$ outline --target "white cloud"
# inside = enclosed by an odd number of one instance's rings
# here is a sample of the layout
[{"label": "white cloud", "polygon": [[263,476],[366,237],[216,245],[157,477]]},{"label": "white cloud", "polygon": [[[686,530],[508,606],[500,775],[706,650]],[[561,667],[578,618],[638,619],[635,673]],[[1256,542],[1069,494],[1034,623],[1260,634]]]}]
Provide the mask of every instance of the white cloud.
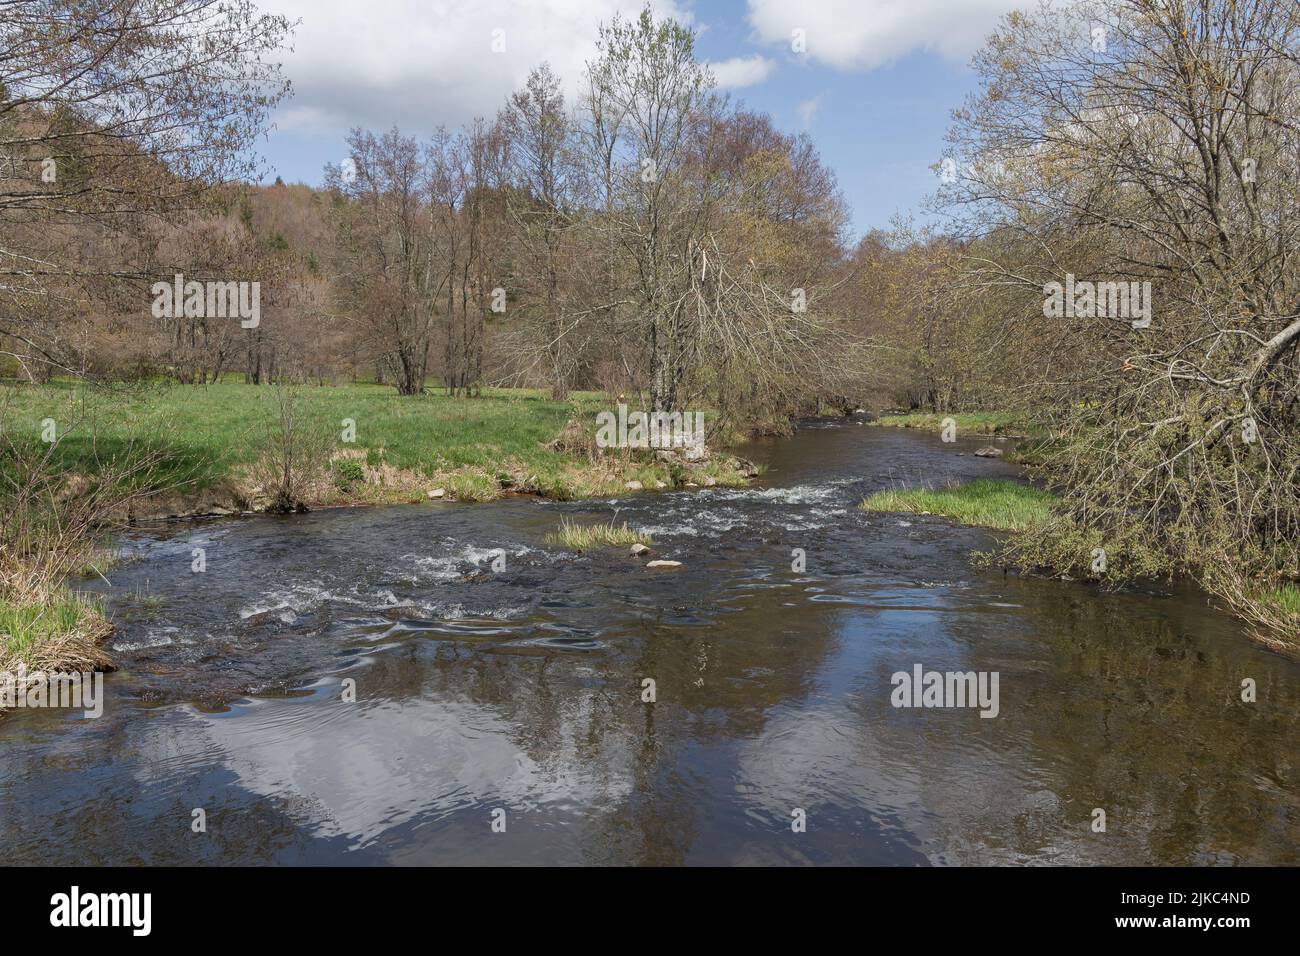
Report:
[{"label": "white cloud", "polygon": [[759,54],[748,57],[736,57],[727,60],[708,64],[717,82],[720,89],[733,89],[755,85],[766,80],[776,65],[774,61]]},{"label": "white cloud", "polygon": [[822,103],[823,96],[820,93],[818,96],[802,101],[797,105],[796,110],[805,129],[811,126],[812,122],[820,108]]},{"label": "white cloud", "polygon": [[[638,15],[643,0],[349,0],[264,0],[264,9],[303,20],[282,63],[296,90],[277,115],[279,129],[331,134],[358,125],[380,129],[396,124],[411,134],[425,134],[441,123],[452,127],[478,116],[493,116],[509,94],[521,86],[531,68],[547,60],[566,85],[566,95],[576,95],[585,62],[594,55],[598,24],[620,13],[627,19]],[[653,0],[654,11],[691,22],[676,0]],[[504,42],[503,52],[493,52],[494,31]]]},{"label": "white cloud", "polygon": [[979,48],[1002,14],[1030,5],[1030,0],[820,0],[814,4],[804,0],[748,0],[749,20],[762,42],[781,43],[789,50],[794,29],[803,29],[806,39],[806,54],[809,58],[842,70],[868,70],[891,62],[914,51],[929,51],[955,61],[964,61]]}]

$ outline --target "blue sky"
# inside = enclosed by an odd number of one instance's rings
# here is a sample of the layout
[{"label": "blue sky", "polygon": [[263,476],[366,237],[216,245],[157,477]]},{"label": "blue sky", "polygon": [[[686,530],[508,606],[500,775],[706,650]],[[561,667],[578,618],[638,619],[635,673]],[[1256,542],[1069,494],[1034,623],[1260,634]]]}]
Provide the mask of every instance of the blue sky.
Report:
[{"label": "blue sky", "polygon": [[[808,132],[837,178],[850,206],[855,233],[886,226],[893,214],[913,212],[937,183],[931,166],[940,159],[950,111],[975,87],[968,56],[1015,0],[654,0],[655,10],[682,18],[698,31],[698,55],[713,65],[728,92],[751,108],[770,113],[783,130]],[[276,126],[261,148],[274,178],[320,184],[324,164],[344,158],[344,135],[353,124],[380,129],[396,124],[409,133],[426,134],[441,123],[453,128],[476,115],[491,116],[537,61],[547,60],[575,92],[583,63],[591,55],[598,22],[618,12],[635,13],[641,0],[365,0],[262,0],[265,9],[303,19],[283,66],[297,94],[276,112]],[[795,30],[803,31],[805,53],[790,49]]]}]

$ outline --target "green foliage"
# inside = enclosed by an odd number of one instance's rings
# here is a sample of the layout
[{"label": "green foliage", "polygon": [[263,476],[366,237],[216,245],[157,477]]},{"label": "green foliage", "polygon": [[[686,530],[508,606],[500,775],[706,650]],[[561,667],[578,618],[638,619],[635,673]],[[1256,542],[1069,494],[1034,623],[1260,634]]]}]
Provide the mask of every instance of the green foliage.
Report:
[{"label": "green foliage", "polygon": [[498,479],[491,475],[480,471],[469,470],[452,474],[446,480],[447,488],[452,497],[462,501],[491,501],[501,497],[501,486]]},{"label": "green foliage", "polygon": [[343,458],[334,461],[332,465],[332,472],[335,484],[341,491],[347,492],[356,484],[365,481],[365,468],[361,461],[354,458]]},{"label": "green foliage", "polygon": [[1036,434],[1043,430],[1033,421],[1028,413],[1014,410],[987,411],[952,413],[915,413],[883,416],[873,424],[884,426],[914,428],[933,431],[937,434],[942,429],[944,420],[951,417],[956,423],[958,437],[964,434],[997,435],[1007,437],[1018,437]]},{"label": "green foliage", "polygon": [[587,551],[602,547],[617,546],[628,546],[638,543],[648,546],[654,542],[651,536],[630,528],[626,523],[615,525],[612,520],[608,524],[582,525],[563,518],[558,530],[547,537],[547,541],[573,551]]},{"label": "green foliage", "polygon": [[46,594],[39,600],[25,600],[21,602],[0,598],[0,671],[14,672],[20,663],[26,664],[29,669],[99,659],[93,643],[107,630],[100,605],[96,601],[63,588],[58,588]]},{"label": "green foliage", "polygon": [[860,507],[866,511],[924,513],[942,515],[966,524],[1002,530],[1021,531],[1040,526],[1049,521],[1056,498],[1050,493],[1019,482],[1006,480],[980,479],[963,485],[934,489],[892,490],[879,492],[864,499]]}]

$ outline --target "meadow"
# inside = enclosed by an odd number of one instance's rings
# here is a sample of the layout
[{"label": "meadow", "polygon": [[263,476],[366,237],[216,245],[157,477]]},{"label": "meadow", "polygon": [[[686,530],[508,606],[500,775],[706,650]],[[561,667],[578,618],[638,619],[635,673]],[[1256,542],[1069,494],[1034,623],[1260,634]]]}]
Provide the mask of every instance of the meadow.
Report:
[{"label": "meadow", "polygon": [[[293,426],[303,446],[320,448],[328,474],[311,484],[310,505],[416,500],[440,486],[451,499],[490,500],[509,490],[566,499],[610,493],[635,480],[647,488],[677,486],[687,482],[734,483],[739,480],[724,458],[689,471],[647,455],[590,453],[596,413],[609,404],[598,392],[573,392],[567,401],[556,401],[540,390],[486,388],[478,398],[454,398],[435,392],[400,397],[390,385],[294,386]],[[45,386],[12,386],[0,398],[12,441],[48,455],[53,471],[90,478],[125,460],[149,458],[149,464],[134,480],[160,493],[232,495],[255,508],[260,460],[284,440],[285,426],[280,391],[231,381],[204,385],[182,385],[163,382],[104,387],[58,380]]]}]

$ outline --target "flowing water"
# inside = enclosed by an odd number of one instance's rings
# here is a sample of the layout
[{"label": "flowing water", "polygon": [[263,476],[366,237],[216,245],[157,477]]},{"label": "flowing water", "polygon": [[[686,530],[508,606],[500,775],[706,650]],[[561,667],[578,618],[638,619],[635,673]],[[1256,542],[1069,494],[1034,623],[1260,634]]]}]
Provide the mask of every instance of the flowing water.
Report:
[{"label": "flowing water", "polygon": [[[439,504],[206,521],[123,539],[136,558],[113,570],[106,595],[117,625],[102,717],[23,709],[0,719],[0,843],[6,863],[762,863],[920,864],[1037,863],[1300,863],[1300,665],[1261,648],[1191,588],[1104,595],[1089,584],[1027,579],[974,569],[968,557],[993,539],[935,517],[870,514],[855,509],[863,494],[886,487],[1014,473],[1012,466],[970,455],[978,444],[850,423],[812,423],[792,438],[754,444],[746,453],[770,468],[755,488],[640,494],[615,501],[560,503],[518,498],[482,505]],[[892,673],[924,669],[999,673],[999,711],[892,708]],[[656,556],[684,562],[678,570],[649,570],[621,549],[576,556],[545,541],[562,518],[627,521],[654,534]],[[1256,682],[1258,701],[1240,700],[1245,678]],[[191,572],[194,548],[205,549],[206,571]],[[792,571],[794,548],[806,552],[806,571]],[[1093,832],[1096,808],[1106,811],[1106,832]],[[654,680],[655,702],[642,701],[644,680]],[[356,702],[343,701],[346,679],[355,680]],[[201,807],[207,832],[191,832]]]}]

